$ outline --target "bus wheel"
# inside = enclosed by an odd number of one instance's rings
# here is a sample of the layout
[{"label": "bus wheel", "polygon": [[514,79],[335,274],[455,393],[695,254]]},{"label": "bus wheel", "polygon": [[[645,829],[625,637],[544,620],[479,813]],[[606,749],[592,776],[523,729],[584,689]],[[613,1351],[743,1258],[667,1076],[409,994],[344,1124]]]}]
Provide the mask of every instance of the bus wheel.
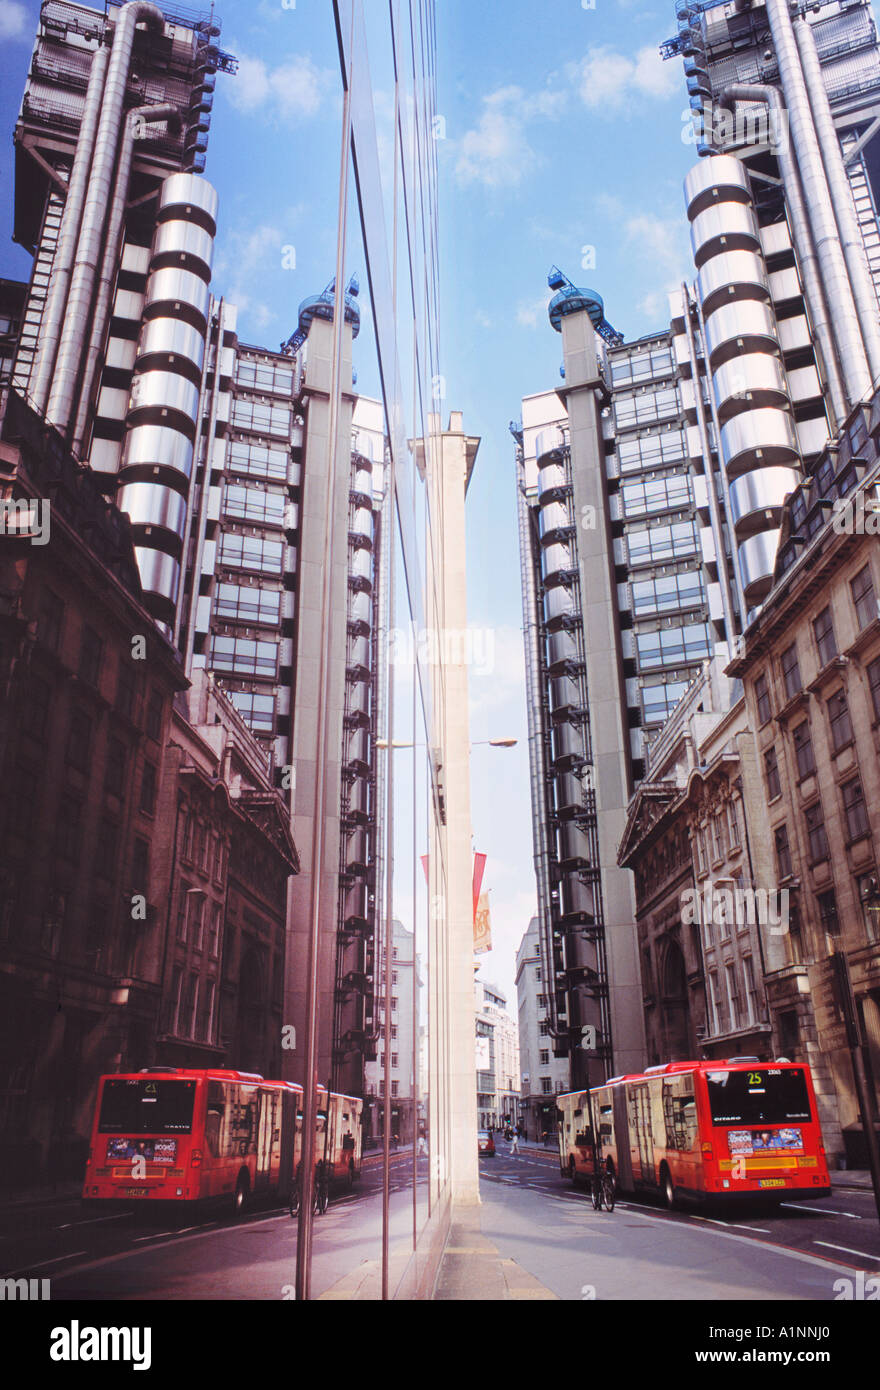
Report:
[{"label": "bus wheel", "polygon": [[249,1187],[249,1181],[246,1173],[241,1173],[236,1184],[233,1200],[233,1215],[237,1217],[243,1215],[248,1205]]},{"label": "bus wheel", "polygon": [[676,1208],[678,1204],[675,1189],[669,1169],[664,1165],[661,1176],[662,1188],[665,1207],[670,1210]]}]

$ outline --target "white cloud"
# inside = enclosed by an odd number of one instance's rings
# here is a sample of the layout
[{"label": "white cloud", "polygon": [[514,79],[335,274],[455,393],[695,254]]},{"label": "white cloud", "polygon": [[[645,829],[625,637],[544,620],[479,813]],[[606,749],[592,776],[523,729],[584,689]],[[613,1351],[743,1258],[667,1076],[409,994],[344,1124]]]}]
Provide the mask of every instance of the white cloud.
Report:
[{"label": "white cloud", "polygon": [[31,28],[25,6],[16,0],[0,0],[0,39],[30,39]]},{"label": "white cloud", "polygon": [[661,272],[681,279],[688,273],[688,262],[683,225],[680,218],[665,218],[652,214],[637,214],[627,219],[623,229],[627,243]]},{"label": "white cloud", "polygon": [[516,314],[517,323],[522,327],[534,329],[539,326],[545,327],[547,322],[546,315],[549,302],[551,296],[549,291],[540,298],[530,301],[520,301],[517,307]]},{"label": "white cloud", "polygon": [[592,111],[619,114],[640,98],[665,98],[679,91],[680,76],[674,63],[663,63],[656,46],[651,45],[640,48],[632,58],[605,45],[591,48],[575,70],[577,86],[583,103]]},{"label": "white cloud", "polygon": [[526,137],[525,123],[515,95],[520,89],[507,87],[483,98],[483,110],[476,126],[465,133],[459,144],[455,173],[459,184],[481,183],[488,188],[515,187],[536,164],[537,158]]},{"label": "white cloud", "polygon": [[280,118],[307,119],[317,114],[328,91],[335,90],[333,74],[328,70],[319,68],[308,55],[302,54],[289,59],[271,68],[262,59],[243,55],[239,59],[239,69],[234,81],[223,86],[235,108],[246,113],[272,108]]}]

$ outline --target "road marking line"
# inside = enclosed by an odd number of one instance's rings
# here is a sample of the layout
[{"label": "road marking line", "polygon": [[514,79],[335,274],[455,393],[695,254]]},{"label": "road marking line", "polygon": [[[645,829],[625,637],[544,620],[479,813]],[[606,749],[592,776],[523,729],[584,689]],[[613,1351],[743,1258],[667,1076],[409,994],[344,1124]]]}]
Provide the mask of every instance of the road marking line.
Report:
[{"label": "road marking line", "polygon": [[813,1243],[837,1250],[839,1250],[856,1255],[863,1258],[880,1261],[880,1254],[872,1252],[866,1252],[814,1239]]},{"label": "road marking line", "polygon": [[88,1252],[84,1251],[79,1252],[74,1252],[35,1264],[26,1266],[19,1270],[15,1271],[8,1277],[13,1278],[17,1277],[31,1271],[39,1269],[62,1262],[67,1259],[75,1258]]},{"label": "road marking line", "polygon": [[851,1213],[822,1208],[807,1206],[802,1203],[783,1203],[778,1205],[791,1209],[797,1209],[816,1212],[822,1214],[843,1216],[852,1219],[863,1219],[861,1216]]},{"label": "road marking line", "polygon": [[58,1230],[74,1228],[83,1225],[92,1224],[121,1219],[129,1215],[128,1211],[98,1218],[90,1218],[79,1222],[67,1223],[52,1229]]}]

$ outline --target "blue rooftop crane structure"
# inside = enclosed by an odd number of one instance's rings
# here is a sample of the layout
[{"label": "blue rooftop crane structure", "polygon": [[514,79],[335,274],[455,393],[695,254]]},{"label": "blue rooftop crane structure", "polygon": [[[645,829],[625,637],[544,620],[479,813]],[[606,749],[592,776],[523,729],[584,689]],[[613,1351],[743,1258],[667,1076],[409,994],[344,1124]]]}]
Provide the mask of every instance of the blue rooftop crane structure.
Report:
[{"label": "blue rooftop crane structure", "polygon": [[562,317],[575,312],[586,310],[596,332],[605,342],[614,347],[622,345],[625,338],[605,318],[603,298],[592,289],[578,287],[554,265],[548,276],[548,286],[556,292],[548,305],[548,311],[551,325],[558,332],[562,332]]},{"label": "blue rooftop crane structure", "polygon": [[[294,356],[305,342],[312,322],[315,318],[332,321],[334,312],[336,282],[335,275],[323,292],[318,295],[308,297],[300,304],[298,314],[298,327],[294,334],[280,345],[280,352],[287,356]],[[357,275],[352,274],[344,298],[345,321],[352,325],[353,338],[357,337],[360,329],[359,282]]]}]

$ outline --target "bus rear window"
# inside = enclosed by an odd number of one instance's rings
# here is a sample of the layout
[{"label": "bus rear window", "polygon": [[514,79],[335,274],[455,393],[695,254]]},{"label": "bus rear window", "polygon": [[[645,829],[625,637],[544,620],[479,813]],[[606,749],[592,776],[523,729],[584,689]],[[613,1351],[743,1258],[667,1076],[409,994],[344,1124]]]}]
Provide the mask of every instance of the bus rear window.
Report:
[{"label": "bus rear window", "polygon": [[808,1121],[812,1118],[805,1075],[802,1069],[757,1068],[752,1071],[710,1071],[706,1073],[710,1109],[713,1125],[753,1125],[786,1124],[792,1121]]},{"label": "bus rear window", "polygon": [[191,1133],[196,1083],[191,1080],[158,1080],[139,1078],[135,1079],[109,1079],[105,1080],[98,1124],[98,1132],[127,1135],[149,1134]]}]

